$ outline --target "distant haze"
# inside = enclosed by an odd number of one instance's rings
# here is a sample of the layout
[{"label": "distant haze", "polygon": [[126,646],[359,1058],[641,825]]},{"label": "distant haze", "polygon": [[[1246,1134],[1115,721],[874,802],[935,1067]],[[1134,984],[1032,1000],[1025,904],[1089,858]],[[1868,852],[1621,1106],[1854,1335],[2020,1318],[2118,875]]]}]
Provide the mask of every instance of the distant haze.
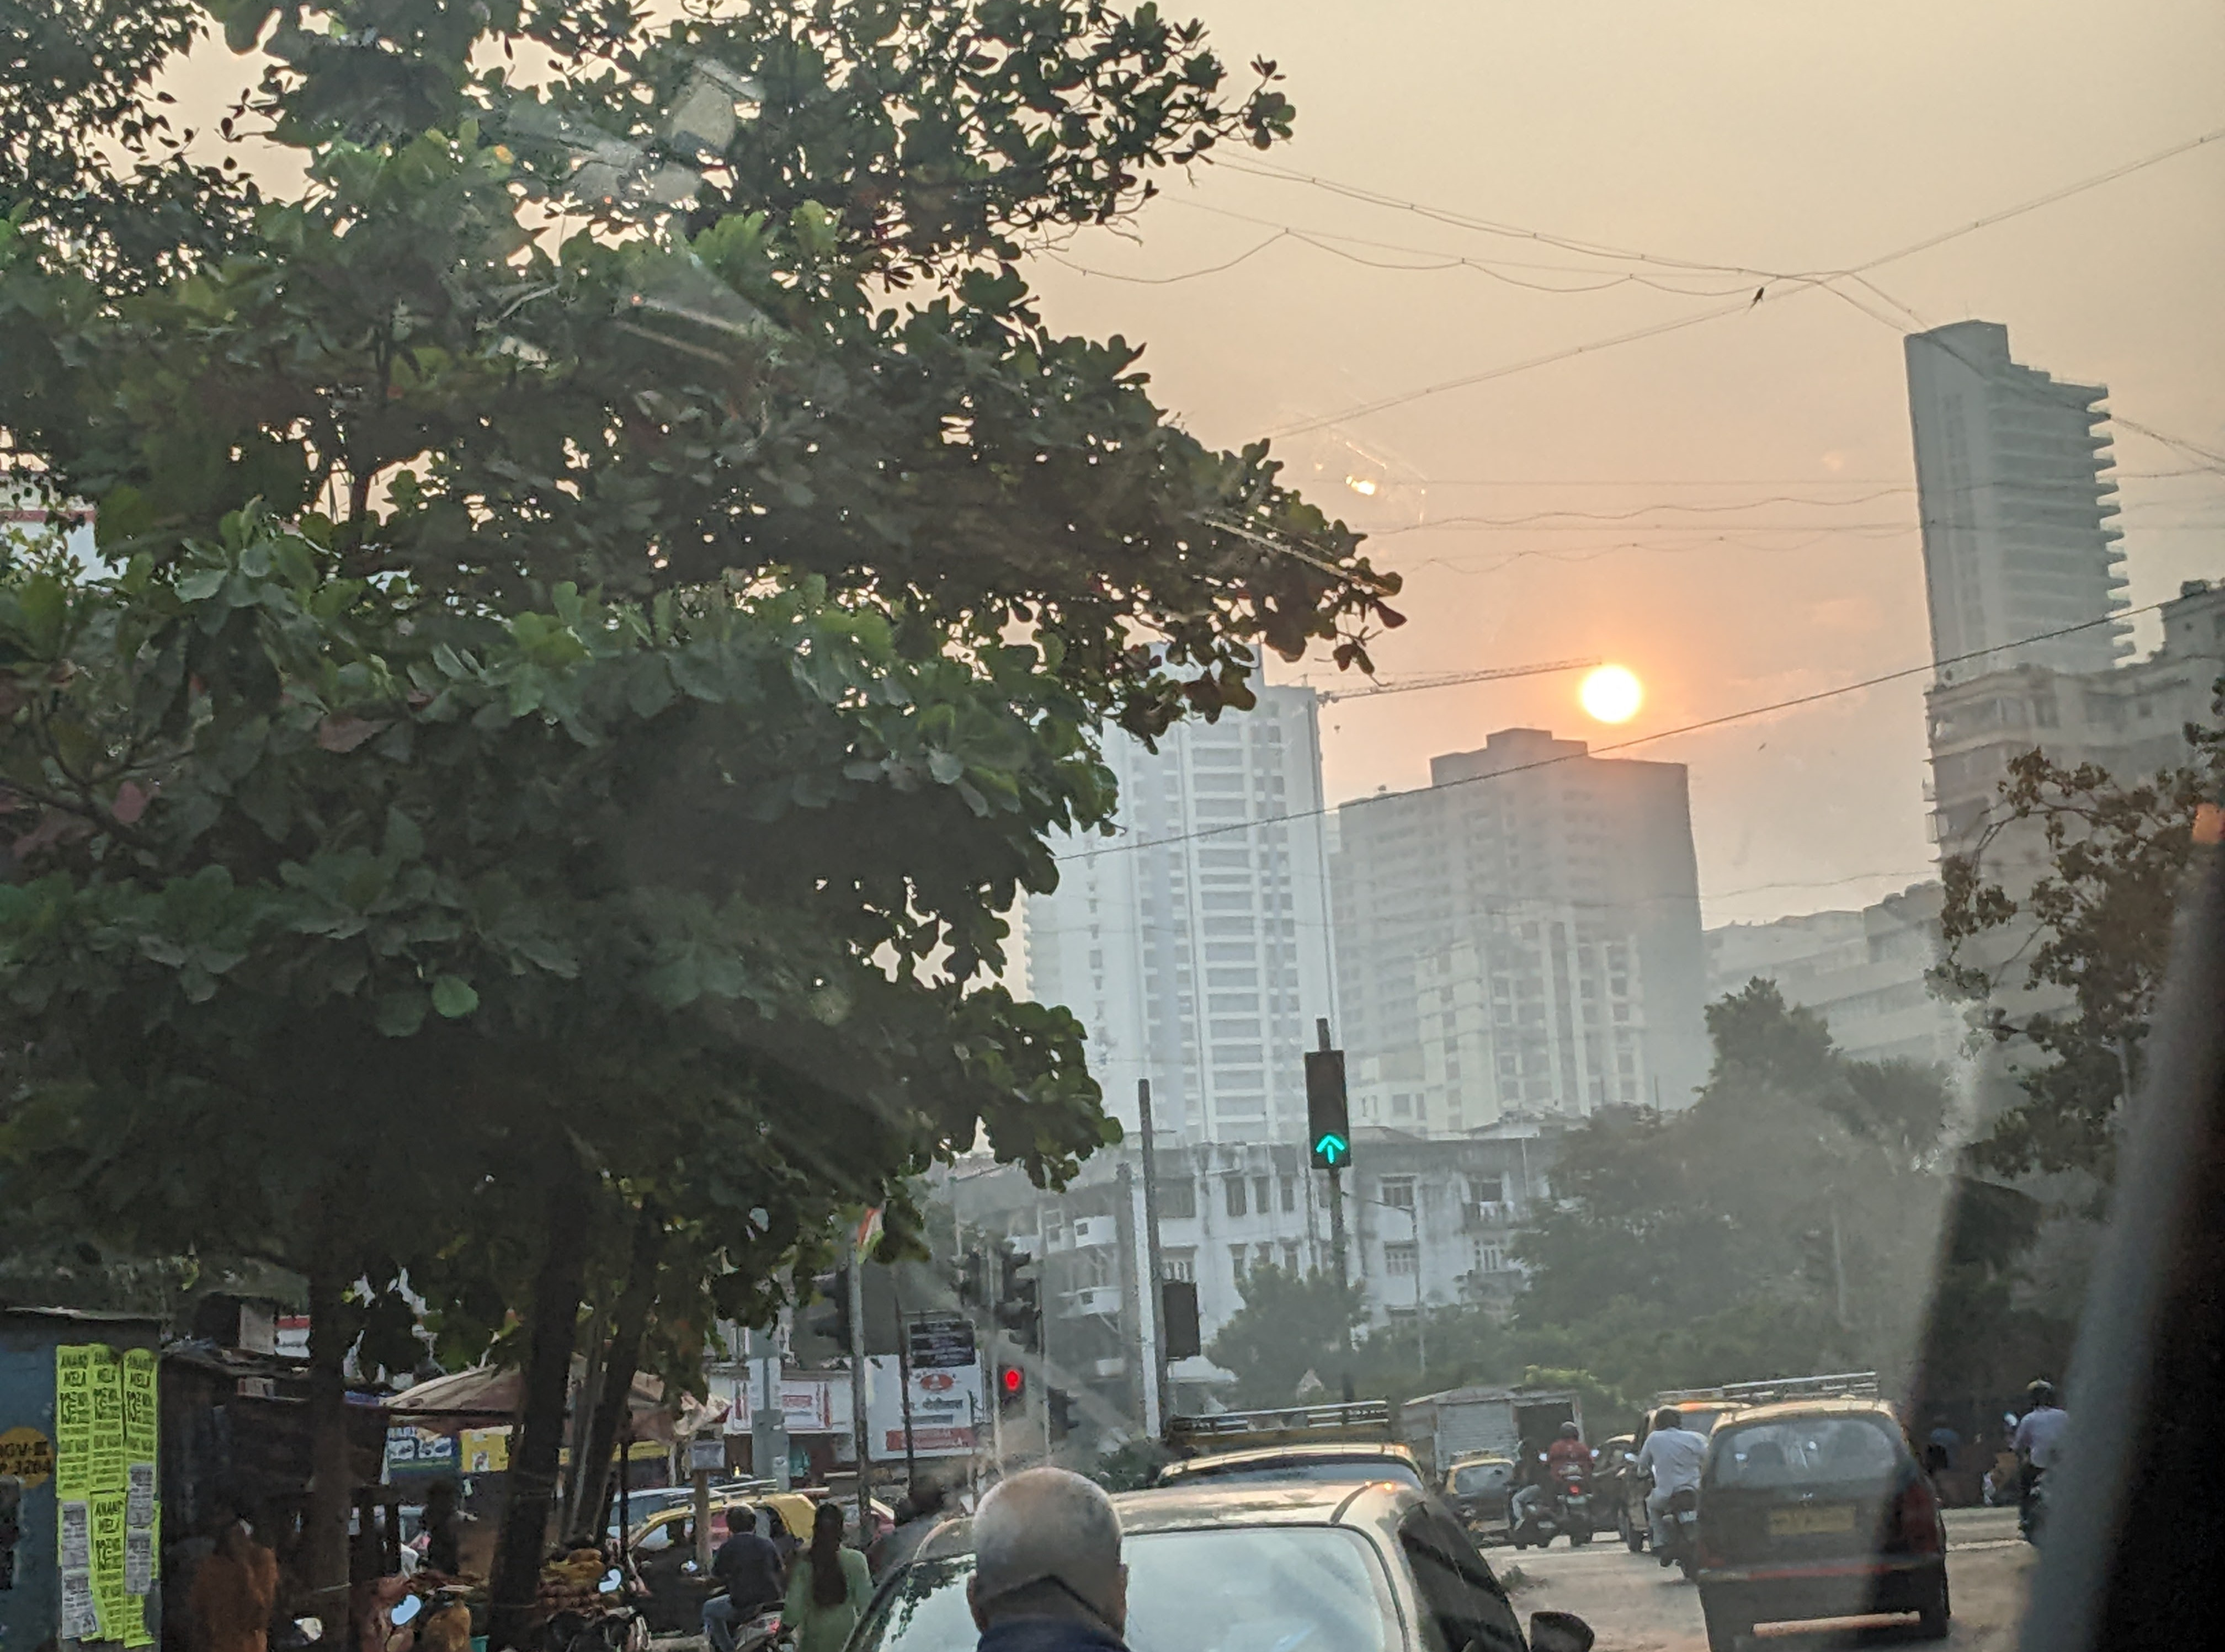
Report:
[{"label": "distant haze", "polygon": [[[1430,755],[1478,747],[1491,729],[1525,724],[1604,744],[1923,661],[1927,646],[1899,331],[1862,313],[2004,322],[2019,360],[2110,389],[2114,411],[2218,450],[2225,440],[2225,141],[1871,272],[1880,294],[1588,257],[1252,174],[1252,151],[1181,179],[1125,232],[1090,232],[1030,267],[1057,326],[1144,340],[1159,397],[1206,440],[1227,445],[1424,386],[1726,307],[1766,286],[1759,307],[1277,441],[1324,508],[1376,533],[1371,554],[1406,574],[1408,624],[1376,650],[1388,676],[1596,654],[1631,666],[1648,691],[1634,722],[1608,729],[1576,708],[1577,674],[1332,706],[1322,718],[1331,799],[1424,784]],[[1464,215],[1677,260],[1784,271],[1843,269],[2225,124],[2225,9],[2201,0],[1170,0],[1163,11],[1202,16],[1233,68],[1261,54],[1280,60],[1299,136],[1265,162]],[[1709,923],[1863,903],[1927,874],[1921,682],[1916,680],[1639,750],[1689,764],[1702,897]],[[2190,576],[2225,574],[2225,474],[2120,428],[2121,470],[2196,473],[2122,482],[2133,604],[2153,603]],[[207,46],[180,85],[200,123],[238,69]],[[1152,286],[1259,248],[1280,226],[1347,237],[1332,253],[1286,236],[1225,272]],[[1683,296],[1626,282],[1588,294],[1537,294],[1512,282],[1586,287],[1620,270],[1711,296]],[[1494,265],[1392,273],[1353,262],[1429,263],[1395,246]],[[1531,517],[1527,525],[1386,531],[1451,517]]]}]

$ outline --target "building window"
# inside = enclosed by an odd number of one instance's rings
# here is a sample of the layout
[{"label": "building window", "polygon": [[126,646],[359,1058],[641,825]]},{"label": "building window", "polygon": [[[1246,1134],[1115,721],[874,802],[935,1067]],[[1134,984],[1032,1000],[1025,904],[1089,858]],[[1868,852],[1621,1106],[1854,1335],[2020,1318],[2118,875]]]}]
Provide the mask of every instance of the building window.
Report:
[{"label": "building window", "polygon": [[1157,1186],[1155,1191],[1159,1217],[1163,1219],[1194,1219],[1197,1212],[1196,1184],[1187,1176],[1170,1180]]},{"label": "building window", "polygon": [[1166,1280],[1194,1282],[1195,1278],[1195,1252],[1189,1249],[1173,1249],[1162,1251],[1162,1277]]},{"label": "building window", "polygon": [[1504,1177],[1471,1177],[1471,1187],[1475,1202],[1484,1204],[1497,1204],[1504,1202]]},{"label": "building window", "polygon": [[1224,1178],[1224,1192],[1226,1212],[1231,1218],[1241,1218],[1246,1213],[1246,1204],[1245,1181],[1241,1176],[1232,1175]]},{"label": "building window", "polygon": [[1300,1273],[1300,1263],[1299,1246],[1296,1242],[1287,1241],[1282,1244],[1284,1265],[1286,1270],[1295,1276]]},{"label": "building window", "polygon": [[1276,1261],[1275,1247],[1268,1244],[1261,1244],[1255,1246],[1252,1264],[1256,1268],[1273,1267]]},{"label": "building window", "polygon": [[1410,1177],[1387,1177],[1379,1179],[1377,1185],[1382,1203],[1401,1210],[1411,1210],[1415,1201],[1415,1180]]},{"label": "building window", "polygon": [[1291,1175],[1283,1175],[1279,1182],[1280,1208],[1284,1212],[1294,1212],[1296,1207],[1296,1178]]},{"label": "building window", "polygon": [[1385,1273],[1393,1276],[1412,1276],[1417,1273],[1418,1260],[1417,1247],[1410,1243],[1386,1244],[1384,1248]]},{"label": "building window", "polygon": [[1246,1270],[1247,1247],[1239,1244],[1230,1247],[1232,1278],[1240,1287]]},{"label": "building window", "polygon": [[1271,1196],[1271,1181],[1269,1176],[1257,1176],[1252,1180],[1252,1207],[1257,1213],[1266,1214],[1273,1209]]},{"label": "building window", "polygon": [[1487,1273],[1498,1273],[1506,1270],[1502,1250],[1496,1246],[1480,1246],[1477,1252],[1479,1270]]}]

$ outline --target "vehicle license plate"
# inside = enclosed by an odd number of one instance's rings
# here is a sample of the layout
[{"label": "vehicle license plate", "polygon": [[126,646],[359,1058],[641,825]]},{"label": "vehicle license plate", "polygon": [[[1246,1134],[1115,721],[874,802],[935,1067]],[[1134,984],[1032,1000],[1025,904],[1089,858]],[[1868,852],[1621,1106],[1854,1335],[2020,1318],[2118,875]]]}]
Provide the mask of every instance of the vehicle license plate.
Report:
[{"label": "vehicle license plate", "polygon": [[1854,1522],[1854,1510],[1851,1504],[1801,1507],[1772,1510],[1767,1516],[1770,1535],[1778,1537],[1852,1532]]}]

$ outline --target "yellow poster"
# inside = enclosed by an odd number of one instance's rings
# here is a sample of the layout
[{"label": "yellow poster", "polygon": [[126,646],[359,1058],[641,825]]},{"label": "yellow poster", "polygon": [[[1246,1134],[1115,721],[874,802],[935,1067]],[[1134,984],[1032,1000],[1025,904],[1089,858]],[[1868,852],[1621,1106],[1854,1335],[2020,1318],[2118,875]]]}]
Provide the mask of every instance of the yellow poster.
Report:
[{"label": "yellow poster", "polygon": [[126,1495],[121,1491],[98,1491],[90,1497],[91,1529],[91,1580],[93,1599],[100,1618],[102,1639],[121,1640],[132,1618],[139,1613],[140,1603],[131,1598],[125,1590],[125,1560]]},{"label": "yellow poster", "polygon": [[460,1437],[460,1470],[466,1474],[504,1472],[508,1470],[510,1431],[507,1427],[483,1429],[465,1429]]},{"label": "yellow poster", "polygon": [[123,1441],[126,1461],[153,1463],[158,1459],[157,1357],[152,1349],[130,1349],[123,1357],[121,1371]]},{"label": "yellow poster", "polygon": [[94,1350],[91,1345],[62,1345],[56,1347],[54,1470],[57,1498],[67,1500],[82,1499],[91,1490],[93,1428],[92,1368]]},{"label": "yellow poster", "polygon": [[122,1360],[114,1348],[96,1345],[91,1350],[90,1383],[92,1409],[89,1490],[95,1493],[122,1493],[127,1490],[128,1471],[124,1435]]}]

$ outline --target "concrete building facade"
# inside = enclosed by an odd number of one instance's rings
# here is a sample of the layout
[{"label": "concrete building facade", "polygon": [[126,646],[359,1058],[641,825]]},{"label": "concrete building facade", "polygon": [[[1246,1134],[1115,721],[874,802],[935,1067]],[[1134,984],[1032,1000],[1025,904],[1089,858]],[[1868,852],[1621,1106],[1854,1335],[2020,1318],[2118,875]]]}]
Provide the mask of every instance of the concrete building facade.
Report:
[{"label": "concrete building facade", "polygon": [[1514,1117],[1580,1117],[1603,1105],[1685,1104],[1708,1070],[1702,1006],[1704,965],[1686,776],[1682,765],[1591,757],[1582,743],[1520,728],[1493,732],[1482,750],[1434,759],[1429,788],[1362,800],[1339,810],[1332,876],[1338,985],[1357,1122],[1426,1136],[1465,1134]]},{"label": "concrete building facade", "polygon": [[1903,1060],[1947,1067],[1965,1057],[1967,1029],[1959,1008],[1934,996],[1924,977],[1938,960],[1942,886],[1925,882],[1866,908],[1794,916],[1765,923],[1728,925],[1706,932],[1708,1001],[1740,991],[1756,977],[1774,981],[1787,1001],[1824,1016],[1836,1046],[1848,1056],[1868,1060]]},{"label": "concrete building facade", "polygon": [[[2126,607],[2112,459],[2104,387],[2063,382],[2011,358],[2006,327],[1975,320],[1910,336],[1905,342],[1932,648],[1944,684],[2026,663],[2079,674],[2105,670],[2133,649],[2124,622],[2095,624]],[[2038,642],[2024,641],[2080,625],[2087,628]]]},{"label": "concrete building facade", "polygon": [[1138,1080],[1151,1080],[1156,1124],[1171,1145],[1301,1141],[1305,1125],[1303,1052],[1312,1045],[1315,1019],[1336,1017],[1315,695],[1305,687],[1267,685],[1253,711],[1176,725],[1151,750],[1125,736],[1112,736],[1106,754],[1120,785],[1119,836],[1066,840],[1059,889],[1028,901],[1024,920],[1030,996],[1069,1007],[1089,1029],[1091,1065],[1105,1090],[1107,1110],[1134,1130]]}]

